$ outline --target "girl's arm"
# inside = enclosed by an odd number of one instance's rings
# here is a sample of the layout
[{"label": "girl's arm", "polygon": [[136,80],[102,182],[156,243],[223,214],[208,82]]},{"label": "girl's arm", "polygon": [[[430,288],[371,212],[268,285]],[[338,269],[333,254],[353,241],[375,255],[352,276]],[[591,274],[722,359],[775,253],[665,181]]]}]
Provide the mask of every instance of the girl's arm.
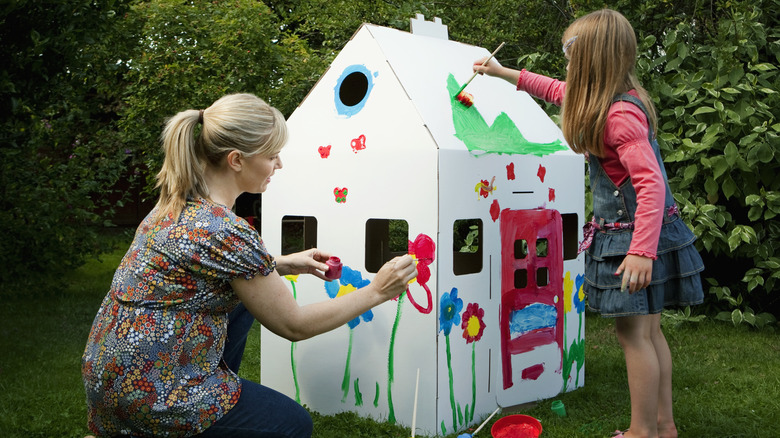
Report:
[{"label": "girl's arm", "polygon": [[299,341],[329,331],[346,323],[375,306],[396,297],[406,290],[408,283],[417,276],[417,272],[411,256],[405,255],[391,260],[382,267],[369,285],[339,297],[300,307],[277,271],[271,272],[268,276],[258,275],[251,279],[237,278],[232,281],[231,285],[239,298],[255,318],[267,328],[278,335],[291,341]]},{"label": "girl's arm", "polygon": [[502,66],[494,58],[485,66],[482,65],[486,58],[482,58],[474,62],[473,67],[473,71],[503,79],[516,86],[517,90],[524,91],[535,97],[554,104],[560,106],[565,94],[565,82],[553,79],[543,75],[533,73],[524,69],[518,70]]},{"label": "girl's arm", "polygon": [[652,265],[656,255],[661,226],[663,222],[665,194],[665,186],[663,177],[653,149],[648,139],[649,126],[643,112],[635,105],[624,102],[616,102],[610,110],[605,129],[605,137],[606,155],[602,163],[610,178],[618,185],[629,177],[637,195],[637,206],[634,218],[634,231],[628,254],[615,274],[622,275],[622,284],[631,294],[648,286],[652,278]]},{"label": "girl's arm", "polygon": [[473,71],[482,74],[486,74],[489,76],[497,77],[505,80],[512,84],[517,84],[520,73],[520,71],[502,66],[497,60],[491,59],[486,66],[482,65],[488,57],[484,57],[473,62]]}]

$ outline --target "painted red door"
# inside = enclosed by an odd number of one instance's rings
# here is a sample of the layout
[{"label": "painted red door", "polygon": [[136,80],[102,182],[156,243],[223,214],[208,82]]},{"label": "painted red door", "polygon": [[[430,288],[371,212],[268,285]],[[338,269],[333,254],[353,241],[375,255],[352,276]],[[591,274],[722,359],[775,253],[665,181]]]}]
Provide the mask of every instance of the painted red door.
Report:
[{"label": "painted red door", "polygon": [[[555,343],[563,351],[563,265],[562,244],[562,221],[560,213],[556,210],[541,209],[531,210],[503,210],[500,216],[501,248],[501,303],[499,320],[501,335],[501,356],[504,390],[514,386],[511,356],[530,352],[537,347]],[[544,370],[545,364],[541,362],[519,371],[522,378],[536,379]]]}]

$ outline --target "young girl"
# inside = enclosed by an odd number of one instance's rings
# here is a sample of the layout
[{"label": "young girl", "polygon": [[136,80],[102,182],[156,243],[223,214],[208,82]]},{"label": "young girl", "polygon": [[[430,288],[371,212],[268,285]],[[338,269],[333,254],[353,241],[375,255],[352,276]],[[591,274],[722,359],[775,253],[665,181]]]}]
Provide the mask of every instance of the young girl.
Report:
[{"label": "young girl", "polygon": [[313,423],[306,409],[281,393],[237,376],[247,335],[255,319],[275,333],[294,342],[342,326],[374,306],[399,295],[418,272],[408,254],[385,263],[368,286],[341,297],[299,308],[280,275],[311,274],[325,281],[327,253],[316,249],[274,258],[267,252],[256,230],[230,210],[241,192],[264,193],[275,171],[282,167],[279,153],[287,139],[286,123],[280,112],[250,93],[224,96],[205,110],[186,110],[169,119],[163,132],[164,162],[158,176],[159,202],[138,228],[133,243],[117,269],[112,285],[96,315],[82,360],[82,375],[87,396],[88,426],[98,437],[183,436],[247,438],[254,437],[310,437]]},{"label": "young girl", "polygon": [[679,217],[655,139],[656,121],[655,109],[647,93],[638,82],[634,72],[637,46],[633,28],[620,13],[605,9],[583,16],[572,23],[562,36],[563,51],[568,61],[566,83],[523,70],[519,71],[503,67],[494,60],[483,67],[484,58],[474,62],[474,71],[505,79],[533,96],[562,106],[562,130],[569,145],[576,152],[585,154],[589,160],[594,217],[587,225],[582,249],[587,248],[585,262],[585,286],[589,307],[605,316],[615,318],[617,335],[625,355],[631,403],[631,422],[628,430],[615,432],[617,437],[678,437],[672,407],[672,361],[669,347],[660,327],[661,313],[665,306],[686,306],[702,303],[703,295],[699,274],[704,265],[693,244],[695,237]]}]

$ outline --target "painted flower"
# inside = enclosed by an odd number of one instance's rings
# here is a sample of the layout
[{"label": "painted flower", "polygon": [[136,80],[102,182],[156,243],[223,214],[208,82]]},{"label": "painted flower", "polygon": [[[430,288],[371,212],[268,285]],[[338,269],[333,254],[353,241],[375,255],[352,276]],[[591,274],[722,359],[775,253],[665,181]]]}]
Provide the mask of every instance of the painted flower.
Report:
[{"label": "painted flower", "polygon": [[460,313],[463,308],[463,300],[457,297],[458,292],[457,288],[453,288],[451,292],[444,293],[441,298],[440,305],[440,314],[439,318],[440,322],[440,331],[443,331],[446,337],[450,334],[453,325],[460,325],[461,320]]},{"label": "painted flower", "polygon": [[435,244],[431,238],[423,233],[417,236],[414,242],[408,241],[408,252],[414,258],[417,265],[418,274],[415,280],[426,292],[426,303],[425,307],[421,306],[414,298],[408,287],[406,295],[407,295],[412,305],[420,312],[424,314],[429,314],[433,309],[433,303],[432,294],[427,284],[431,276],[431,272],[429,266],[435,259]]},{"label": "painted flower", "polygon": [[574,283],[571,279],[570,272],[566,272],[563,281],[564,303],[564,314],[567,314],[571,311],[573,303],[572,296],[576,294],[573,293]]},{"label": "painted flower", "polygon": [[463,315],[463,320],[461,326],[463,330],[463,336],[467,344],[480,340],[486,326],[483,320],[484,316],[484,309],[480,308],[477,303],[469,303]]},{"label": "painted flower", "polygon": [[584,274],[576,275],[575,284],[575,291],[572,298],[573,303],[578,313],[584,312],[585,306],[585,294],[583,286],[584,286]]},{"label": "painted flower", "polygon": [[[347,266],[343,266],[341,280],[326,282],[325,287],[326,292],[330,298],[335,298],[339,296],[346,295],[371,283],[368,279],[363,279],[360,272],[352,269]],[[366,322],[370,322],[373,318],[373,311],[369,309],[361,315],[348,322],[348,325],[351,329],[356,327],[360,322],[361,317]]]}]

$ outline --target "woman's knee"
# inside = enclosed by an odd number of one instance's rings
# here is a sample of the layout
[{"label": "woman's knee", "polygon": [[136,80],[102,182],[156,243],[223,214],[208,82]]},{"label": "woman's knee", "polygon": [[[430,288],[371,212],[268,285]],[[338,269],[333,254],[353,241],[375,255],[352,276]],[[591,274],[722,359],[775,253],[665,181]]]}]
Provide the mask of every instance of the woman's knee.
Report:
[{"label": "woman's knee", "polygon": [[313,430],[313,421],[310,414],[301,406],[296,404],[298,407],[297,411],[294,417],[290,419],[295,431],[291,435],[291,437],[311,437]]}]

